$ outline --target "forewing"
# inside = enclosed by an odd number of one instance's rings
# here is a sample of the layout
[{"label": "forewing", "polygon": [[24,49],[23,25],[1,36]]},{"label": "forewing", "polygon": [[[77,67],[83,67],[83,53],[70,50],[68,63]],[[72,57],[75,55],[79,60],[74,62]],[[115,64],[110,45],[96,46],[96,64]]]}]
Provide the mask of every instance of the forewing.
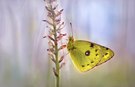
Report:
[{"label": "forewing", "polygon": [[101,60],[103,54],[102,53],[101,47],[98,45],[97,44],[86,41],[81,40],[77,40],[74,42],[74,46],[75,48],[70,51],[70,54],[74,64],[81,72],[87,71],[93,68],[98,64],[99,64],[99,63]]},{"label": "forewing", "polygon": [[[114,52],[109,48],[98,44],[87,41],[79,40],[75,41],[77,42],[76,45],[76,46],[79,45],[80,47],[79,43],[82,44],[80,43],[85,43],[86,42],[91,44],[90,48],[91,46],[90,50],[91,49],[95,50],[95,52],[96,53],[92,52],[93,53],[97,55],[98,54],[102,55],[101,58],[100,62],[97,64],[97,66],[109,60],[114,56]],[[83,45],[80,46],[85,47]],[[93,44],[93,45],[92,46],[92,44]]]}]

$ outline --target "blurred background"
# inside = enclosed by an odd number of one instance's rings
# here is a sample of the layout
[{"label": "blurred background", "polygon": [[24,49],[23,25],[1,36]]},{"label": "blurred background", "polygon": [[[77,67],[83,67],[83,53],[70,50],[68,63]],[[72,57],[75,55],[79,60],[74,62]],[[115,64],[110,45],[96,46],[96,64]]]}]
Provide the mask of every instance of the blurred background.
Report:
[{"label": "blurred background", "polygon": [[[115,55],[111,60],[85,73],[81,73],[77,71],[74,67],[72,63],[69,54],[65,59],[66,64],[61,70],[61,87],[135,87],[135,63],[134,65],[135,57],[135,0],[61,0],[60,5],[64,10],[63,17],[65,22],[68,26],[71,21],[73,25],[73,31],[66,27],[63,29],[67,32],[73,32],[75,38],[78,39],[88,40],[105,46],[110,48],[114,51]],[[44,22],[42,20],[46,18],[45,4],[43,0],[0,0],[0,87],[54,87],[55,79],[52,70],[53,64],[48,58],[46,49],[48,48],[47,43],[47,39],[42,38],[48,31]]]}]

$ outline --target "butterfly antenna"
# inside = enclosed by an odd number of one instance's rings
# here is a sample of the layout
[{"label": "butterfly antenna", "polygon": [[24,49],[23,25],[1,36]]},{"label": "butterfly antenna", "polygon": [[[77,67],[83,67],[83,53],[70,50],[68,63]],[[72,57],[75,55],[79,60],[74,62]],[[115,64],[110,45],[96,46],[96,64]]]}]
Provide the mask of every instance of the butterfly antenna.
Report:
[{"label": "butterfly antenna", "polygon": [[73,32],[72,23],[70,21],[71,32],[72,30],[72,35],[71,35],[73,38]]}]

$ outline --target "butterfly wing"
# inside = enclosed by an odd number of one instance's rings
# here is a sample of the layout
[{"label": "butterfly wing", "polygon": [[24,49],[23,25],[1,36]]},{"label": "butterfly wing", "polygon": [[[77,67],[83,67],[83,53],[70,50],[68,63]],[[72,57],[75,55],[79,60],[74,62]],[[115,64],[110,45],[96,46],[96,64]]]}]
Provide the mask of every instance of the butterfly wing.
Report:
[{"label": "butterfly wing", "polygon": [[114,55],[113,51],[108,48],[105,47],[91,42],[82,40],[76,40],[73,45],[74,48],[69,51],[72,59],[73,64],[75,65],[78,70],[79,68],[79,71],[84,72],[89,70],[95,67],[96,66],[101,64],[112,58],[113,54]]},{"label": "butterfly wing", "polygon": [[103,53],[101,61],[96,65],[99,65],[111,59],[114,55],[114,53],[111,49],[100,45],[102,52]]},{"label": "butterfly wing", "polygon": [[79,71],[84,72],[89,70],[95,67],[101,60],[102,56],[102,52],[100,46],[93,43],[91,43],[87,41],[80,40],[76,40],[73,45],[74,47],[74,49],[72,49],[69,51],[72,59],[73,64],[75,65],[78,70],[79,68]]}]

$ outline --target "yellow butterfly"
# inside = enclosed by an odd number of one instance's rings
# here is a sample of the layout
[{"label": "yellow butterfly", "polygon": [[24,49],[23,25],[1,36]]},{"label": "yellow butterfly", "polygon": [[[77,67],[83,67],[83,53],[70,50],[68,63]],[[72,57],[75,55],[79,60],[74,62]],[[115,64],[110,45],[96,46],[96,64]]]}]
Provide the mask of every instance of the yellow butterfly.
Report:
[{"label": "yellow butterfly", "polygon": [[67,45],[67,48],[70,54],[72,61],[75,66],[79,71],[84,72],[89,70],[109,60],[114,56],[114,52],[110,49],[106,47],[102,46],[98,44],[83,40],[74,40],[74,38],[73,37],[69,37],[69,41]]}]

